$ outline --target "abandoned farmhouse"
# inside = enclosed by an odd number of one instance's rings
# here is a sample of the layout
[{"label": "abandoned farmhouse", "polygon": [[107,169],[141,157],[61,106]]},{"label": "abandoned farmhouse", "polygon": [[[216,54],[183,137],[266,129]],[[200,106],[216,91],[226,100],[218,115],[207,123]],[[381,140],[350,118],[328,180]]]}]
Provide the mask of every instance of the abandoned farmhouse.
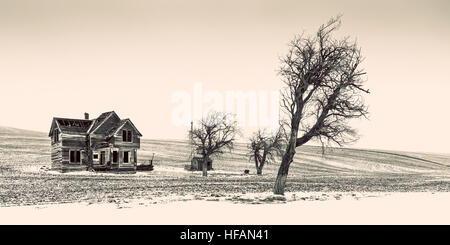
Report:
[{"label": "abandoned farmhouse", "polygon": [[85,113],[85,119],[53,118],[48,136],[51,137],[51,151],[52,169],[64,172],[76,170],[87,170],[91,168],[95,170],[116,170],[135,171],[137,164],[137,152],[140,147],[140,138],[142,135],[134,125],[130,119],[122,119],[113,111],[103,113],[96,119],[89,119],[89,114]]}]

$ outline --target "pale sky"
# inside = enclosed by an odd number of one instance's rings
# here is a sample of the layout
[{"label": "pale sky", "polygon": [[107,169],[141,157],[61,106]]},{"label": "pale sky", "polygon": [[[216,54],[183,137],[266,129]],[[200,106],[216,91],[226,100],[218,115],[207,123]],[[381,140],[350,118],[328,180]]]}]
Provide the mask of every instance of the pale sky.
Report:
[{"label": "pale sky", "polygon": [[147,139],[186,139],[187,128],[173,125],[171,115],[174,105],[171,99],[173,93],[180,90],[192,93],[195,83],[201,83],[204,90],[266,91],[279,90],[281,83],[276,71],[279,66],[279,58],[288,50],[286,45],[297,33],[313,34],[321,24],[337,14],[343,14],[342,27],[337,35],[349,35],[356,38],[366,59],[363,65],[368,74],[367,87],[372,93],[365,98],[370,111],[370,120],[355,122],[362,139],[352,147],[450,153],[447,141],[450,137],[449,95],[450,79],[447,72],[450,67],[450,1],[302,1],[292,0],[254,1],[162,0],[158,1],[64,0],[0,0],[0,125],[47,132],[53,116],[81,118],[86,110],[93,118],[105,111],[115,110],[121,118],[130,118]]}]

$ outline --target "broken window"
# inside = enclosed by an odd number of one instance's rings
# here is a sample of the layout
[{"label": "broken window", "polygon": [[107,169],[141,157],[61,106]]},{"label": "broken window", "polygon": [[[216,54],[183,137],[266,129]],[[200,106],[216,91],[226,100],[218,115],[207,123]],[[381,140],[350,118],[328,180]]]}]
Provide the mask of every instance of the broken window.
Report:
[{"label": "broken window", "polygon": [[70,153],[70,160],[69,158],[70,163],[80,163],[81,161],[81,152],[78,150],[71,150]]},{"label": "broken window", "polygon": [[125,142],[127,141],[127,131],[125,130],[123,130],[123,134],[122,135],[124,143]]},{"label": "broken window", "polygon": [[128,135],[127,140],[128,142],[132,142],[132,132],[130,131],[128,131]]},{"label": "broken window", "polygon": [[59,140],[59,134],[58,129],[55,129],[53,135],[54,142],[58,142]]}]

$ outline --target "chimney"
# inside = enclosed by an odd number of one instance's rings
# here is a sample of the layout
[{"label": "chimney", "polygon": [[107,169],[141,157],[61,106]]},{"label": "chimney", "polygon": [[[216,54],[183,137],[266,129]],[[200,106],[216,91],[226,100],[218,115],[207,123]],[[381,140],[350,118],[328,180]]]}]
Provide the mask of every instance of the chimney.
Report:
[{"label": "chimney", "polygon": [[89,113],[84,112],[86,113],[84,113],[85,120],[89,120]]}]

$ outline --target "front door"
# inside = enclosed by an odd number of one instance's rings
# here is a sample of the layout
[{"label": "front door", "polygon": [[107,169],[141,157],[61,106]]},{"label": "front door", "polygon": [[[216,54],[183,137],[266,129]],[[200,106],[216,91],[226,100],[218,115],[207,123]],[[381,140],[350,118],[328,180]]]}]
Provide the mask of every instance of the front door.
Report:
[{"label": "front door", "polygon": [[100,165],[104,165],[105,163],[105,151],[101,151],[100,156]]},{"label": "front door", "polygon": [[129,151],[124,151],[123,158],[123,163],[129,163]]},{"label": "front door", "polygon": [[113,151],[113,158],[112,156],[113,160],[112,162],[114,163],[118,163],[118,151]]}]

